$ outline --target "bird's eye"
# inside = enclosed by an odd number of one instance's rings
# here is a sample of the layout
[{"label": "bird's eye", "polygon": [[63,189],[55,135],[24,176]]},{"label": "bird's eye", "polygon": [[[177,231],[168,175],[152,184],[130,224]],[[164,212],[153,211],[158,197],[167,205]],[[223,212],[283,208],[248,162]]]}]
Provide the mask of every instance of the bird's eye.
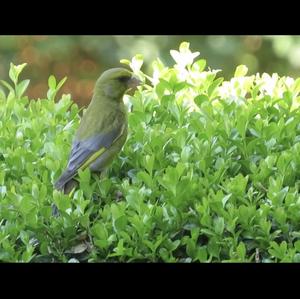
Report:
[{"label": "bird's eye", "polygon": [[123,77],[119,77],[118,80],[123,83],[125,83],[131,78],[127,76],[121,76]]}]

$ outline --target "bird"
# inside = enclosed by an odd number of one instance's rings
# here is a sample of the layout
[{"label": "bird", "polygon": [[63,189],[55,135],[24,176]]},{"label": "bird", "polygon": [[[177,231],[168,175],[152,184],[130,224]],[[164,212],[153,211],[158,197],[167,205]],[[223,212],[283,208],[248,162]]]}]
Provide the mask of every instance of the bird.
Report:
[{"label": "bird", "polygon": [[78,183],[74,178],[78,173],[79,170],[83,170],[88,167],[92,173],[96,173],[100,174],[104,172],[121,150],[127,139],[128,125],[127,109],[123,101],[123,95],[131,90],[135,90],[142,82],[130,71],[125,68],[120,67],[109,69],[103,72],[97,80],[94,89],[91,101],[87,109],[81,119],[79,127],[74,137],[66,168],[54,184],[55,189],[66,194],[70,193]]}]

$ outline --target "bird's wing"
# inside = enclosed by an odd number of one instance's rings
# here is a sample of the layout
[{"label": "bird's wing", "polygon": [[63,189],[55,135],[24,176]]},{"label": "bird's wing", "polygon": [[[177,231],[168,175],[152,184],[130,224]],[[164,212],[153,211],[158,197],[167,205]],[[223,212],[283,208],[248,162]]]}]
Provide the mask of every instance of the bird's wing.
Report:
[{"label": "bird's wing", "polygon": [[125,124],[106,133],[101,133],[91,137],[85,140],[74,140],[71,151],[66,171],[60,177],[55,184],[56,189],[61,189],[65,184],[68,181],[73,177],[79,169],[84,169],[88,166],[104,153],[108,149],[121,137],[125,128]]}]

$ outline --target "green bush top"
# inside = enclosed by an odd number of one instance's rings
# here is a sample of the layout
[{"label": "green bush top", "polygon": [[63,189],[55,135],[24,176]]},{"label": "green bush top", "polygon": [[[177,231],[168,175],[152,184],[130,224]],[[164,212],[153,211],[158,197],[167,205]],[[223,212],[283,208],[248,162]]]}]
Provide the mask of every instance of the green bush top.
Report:
[{"label": "green bush top", "polygon": [[[299,105],[300,79],[265,74],[247,75],[247,66],[237,66],[233,79],[225,82],[219,75],[220,70],[207,69],[205,59],[196,59],[200,54],[190,52],[188,43],[182,43],[178,51],[170,50],[176,65],[167,68],[159,59],[152,62],[153,74],[147,75],[140,70],[144,59],[138,54],[131,61],[123,60],[146,84],[132,95],[124,97],[130,111],[128,140],[119,157],[114,161],[107,177],[100,179],[86,171],[80,173],[80,187],[70,197],[53,190],[53,183],[61,173],[67,162],[72,139],[80,121],[79,110],[67,94],[58,101],[54,99],[65,78],[57,84],[55,77],[49,76],[49,90],[45,99],[30,100],[24,95],[30,80],[19,81],[19,75],[26,64],[16,66],[12,64],[9,73],[12,83],[1,81],[0,98],[0,261],[38,262],[119,261],[212,262],[300,262],[300,209],[299,192],[300,162],[300,118]],[[57,218],[51,217],[51,205],[54,201],[62,215]]]}]

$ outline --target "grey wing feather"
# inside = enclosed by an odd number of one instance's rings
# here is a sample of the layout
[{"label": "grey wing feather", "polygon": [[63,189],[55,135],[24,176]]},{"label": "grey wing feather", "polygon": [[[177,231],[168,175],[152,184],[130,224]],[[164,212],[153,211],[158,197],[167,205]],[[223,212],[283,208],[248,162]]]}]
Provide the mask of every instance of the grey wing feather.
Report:
[{"label": "grey wing feather", "polygon": [[68,164],[66,170],[55,183],[54,185],[56,189],[61,190],[68,181],[73,178],[77,171],[84,162],[93,154],[98,151],[101,147],[109,148],[113,143],[122,133],[124,129],[124,125],[111,131],[103,134],[99,134],[82,141],[78,140],[74,140],[71,151]]},{"label": "grey wing feather", "polygon": [[104,134],[100,134],[83,141],[79,141],[75,140],[73,143],[69,161],[67,166],[68,170],[72,171],[78,169],[83,163],[87,159],[94,153],[98,151],[101,147],[109,148],[121,132],[122,130],[119,128]]}]

